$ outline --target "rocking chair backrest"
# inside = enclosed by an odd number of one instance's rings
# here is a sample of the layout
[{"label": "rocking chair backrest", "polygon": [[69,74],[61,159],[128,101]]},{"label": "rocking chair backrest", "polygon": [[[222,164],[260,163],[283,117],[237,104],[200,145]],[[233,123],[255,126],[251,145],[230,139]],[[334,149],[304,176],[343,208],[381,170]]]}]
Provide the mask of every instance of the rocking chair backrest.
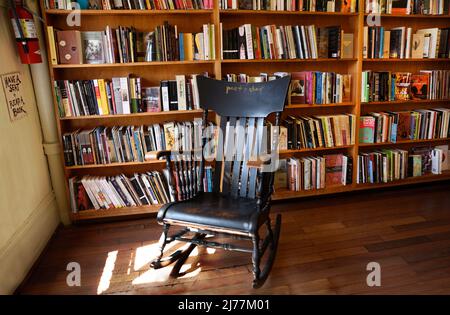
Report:
[{"label": "rocking chair backrest", "polygon": [[247,167],[247,161],[251,158],[258,157],[263,150],[264,122],[270,113],[283,111],[286,95],[290,80],[289,76],[272,81],[261,83],[238,83],[222,81],[199,76],[197,80],[201,108],[205,110],[214,110],[220,117],[220,132],[217,145],[216,163],[213,187],[215,191],[220,191],[220,186],[222,193],[237,197],[255,198],[256,194],[257,174],[257,169]]}]

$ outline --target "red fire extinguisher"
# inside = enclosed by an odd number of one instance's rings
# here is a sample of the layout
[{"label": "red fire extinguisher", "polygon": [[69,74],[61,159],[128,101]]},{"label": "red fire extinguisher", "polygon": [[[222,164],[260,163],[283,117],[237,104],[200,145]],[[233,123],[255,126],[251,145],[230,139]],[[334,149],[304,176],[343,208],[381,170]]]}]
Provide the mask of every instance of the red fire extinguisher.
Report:
[{"label": "red fire extinguisher", "polygon": [[42,61],[37,33],[32,14],[23,7],[21,1],[16,1],[10,0],[9,16],[11,20],[12,24],[21,61],[24,64],[28,64],[41,63]]}]

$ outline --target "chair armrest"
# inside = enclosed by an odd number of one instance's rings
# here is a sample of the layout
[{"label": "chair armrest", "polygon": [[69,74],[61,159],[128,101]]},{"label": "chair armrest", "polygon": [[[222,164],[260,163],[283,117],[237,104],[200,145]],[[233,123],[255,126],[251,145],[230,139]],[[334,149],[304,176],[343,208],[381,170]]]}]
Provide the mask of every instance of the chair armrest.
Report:
[{"label": "chair armrest", "polygon": [[265,155],[261,155],[256,158],[250,158],[249,162],[248,160],[247,163],[247,167],[252,168],[262,168],[263,166],[271,163],[271,155],[267,154],[263,154]]},{"label": "chair armrest", "polygon": [[163,150],[161,151],[151,151],[146,153],[145,156],[145,160],[158,160],[162,157],[170,157],[171,153],[171,151],[167,150]]}]

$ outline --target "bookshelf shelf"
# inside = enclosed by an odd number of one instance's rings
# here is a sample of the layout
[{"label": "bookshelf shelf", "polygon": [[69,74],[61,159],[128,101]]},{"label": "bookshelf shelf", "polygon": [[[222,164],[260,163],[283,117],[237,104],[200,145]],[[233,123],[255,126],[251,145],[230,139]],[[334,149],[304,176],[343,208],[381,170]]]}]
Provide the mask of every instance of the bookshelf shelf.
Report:
[{"label": "bookshelf shelf", "polygon": [[173,111],[150,112],[142,113],[121,114],[109,115],[95,115],[83,116],[63,117],[59,119],[62,121],[89,120],[98,120],[119,119],[123,119],[153,117],[159,116],[163,117],[167,116],[190,115],[197,115],[202,113],[202,110],[175,110]]},{"label": "bookshelf shelf", "polygon": [[327,147],[312,148],[300,149],[284,150],[280,150],[278,155],[282,158],[291,156],[295,154],[306,153],[321,152],[332,151],[336,150],[349,149],[354,147],[354,145],[347,145],[343,146]]},{"label": "bookshelf shelf", "polygon": [[53,69],[64,69],[97,68],[117,68],[140,67],[167,66],[184,65],[207,64],[213,64],[216,62],[213,60],[197,60],[193,61],[177,61],[145,62],[123,63],[99,64],[65,64],[53,65]]},{"label": "bookshelf shelf", "polygon": [[71,166],[67,166],[64,168],[68,171],[73,171],[85,169],[98,169],[111,168],[115,168],[119,167],[122,168],[127,167],[142,166],[146,165],[150,166],[156,164],[160,164],[165,163],[165,160],[148,160],[150,161],[136,162],[112,163],[108,164],[95,164],[83,165]]},{"label": "bookshelf shelf", "polygon": [[409,177],[405,179],[401,180],[394,181],[386,183],[362,184],[356,184],[341,186],[328,187],[324,189],[315,190],[299,191],[291,191],[287,189],[281,189],[274,192],[272,200],[282,200],[322,195],[354,191],[361,190],[372,189],[376,189],[386,187],[392,187],[412,184],[416,184],[430,182],[434,181],[449,180],[450,178],[450,171],[446,171],[441,174],[429,174],[421,176],[415,177]]},{"label": "bookshelf shelf", "polygon": [[429,100],[425,99],[423,100],[417,100],[397,101],[386,101],[366,102],[361,102],[362,107],[363,106],[367,106],[386,105],[391,105],[412,104],[421,104],[425,103],[440,104],[450,103],[450,99],[444,100]]},{"label": "bookshelf shelf", "polygon": [[445,142],[450,140],[450,138],[439,138],[435,139],[428,139],[408,140],[394,142],[376,143],[361,143],[357,146],[362,147],[372,147],[391,146],[407,144],[411,144],[430,143],[441,142]]},{"label": "bookshelf shelf", "polygon": [[445,171],[440,174],[428,174],[420,176],[414,177],[410,177],[400,180],[384,183],[372,183],[356,184],[356,189],[362,189],[379,188],[383,187],[396,186],[408,184],[421,183],[440,180],[450,179],[450,171]]},{"label": "bookshelf shelf", "polygon": [[[286,104],[284,115],[302,115],[306,113],[337,114],[347,113],[355,115],[358,129],[359,116],[376,108],[381,110],[412,109],[439,107],[450,107],[450,100],[420,100],[361,103],[361,72],[365,69],[412,72],[424,69],[449,69],[450,59],[363,59],[363,28],[367,23],[367,14],[362,10],[358,13],[291,11],[219,10],[219,0],[214,0],[214,9],[210,10],[81,10],[80,14],[84,20],[81,30],[104,30],[106,26],[131,25],[140,31],[148,31],[152,27],[167,20],[185,30],[190,32],[205,23],[215,24],[216,60],[148,62],[102,64],[48,65],[52,80],[84,80],[125,76],[131,73],[142,78],[145,85],[150,86],[162,80],[173,79],[175,75],[199,73],[207,71],[220,80],[225,73],[246,73],[250,75],[280,71],[292,72],[305,70],[320,71],[328,71],[351,74],[351,101],[342,103],[320,104]],[[341,59],[333,58],[301,59],[288,59],[220,60],[220,36],[219,31],[222,22],[224,30],[247,23],[261,26],[269,24],[313,24],[320,27],[335,25],[340,25],[346,33],[354,33],[354,58]],[[450,171],[439,175],[427,175],[384,184],[356,184],[357,169],[356,162],[359,152],[375,148],[406,147],[423,144],[450,144],[450,138],[441,139],[400,141],[396,143],[357,144],[327,148],[284,150],[279,152],[280,158],[308,155],[321,155],[337,153],[344,153],[353,158],[353,184],[329,187],[323,189],[297,192],[286,189],[276,189],[272,199],[277,200],[330,194],[450,179]],[[146,125],[171,121],[185,121],[201,117],[202,110],[154,112],[121,115],[103,115],[56,118],[62,148],[62,134],[78,130],[91,129],[101,126],[109,127],[123,125]],[[164,169],[164,160],[154,161],[102,164],[64,167],[66,179],[66,191],[70,201],[69,187],[67,182],[70,177],[86,175],[104,176],[117,175],[122,172],[128,174]],[[409,26],[413,29],[435,27],[444,28],[449,26],[450,15],[415,15],[381,14],[381,20],[385,27]],[[157,213],[160,205],[98,210],[87,210],[69,214],[74,222]],[[41,0],[41,9],[46,25],[51,25],[58,29],[66,29],[66,19],[71,10],[45,10]],[[360,0],[358,8],[365,9],[364,1]],[[57,115],[58,109],[55,98],[54,108]],[[217,120],[217,116],[211,112],[210,117]],[[64,164],[64,156],[61,152],[61,160]]]},{"label": "bookshelf shelf", "polygon": [[161,205],[147,205],[145,206],[133,207],[115,208],[95,210],[96,209],[79,211],[78,213],[71,213],[71,219],[74,221],[79,221],[99,219],[109,218],[122,216],[139,215],[157,213]]},{"label": "bookshelf shelf", "polygon": [[233,16],[238,15],[281,15],[314,16],[335,16],[333,17],[340,16],[358,16],[358,13],[353,13],[331,12],[307,11],[287,11],[265,10],[233,10],[220,10],[220,14],[223,15]]},{"label": "bookshelf shelf", "polygon": [[227,64],[232,63],[230,64],[249,63],[318,63],[341,62],[352,62],[357,61],[357,58],[345,58],[347,59],[339,58],[317,58],[315,59],[249,59],[228,59],[222,60],[222,64]]},{"label": "bookshelf shelf", "polygon": [[405,62],[423,63],[440,62],[450,62],[450,58],[376,58],[372,59],[363,59],[363,62],[371,63],[375,63],[386,62],[386,63],[391,62],[393,63],[400,62],[404,63]]},{"label": "bookshelf shelf", "polygon": [[[450,19],[450,15],[433,15],[413,14],[372,14],[375,15],[373,16],[378,15],[382,18],[389,18],[396,19],[400,18],[409,19]],[[365,13],[364,16],[366,17],[370,15],[370,14]]]},{"label": "bookshelf shelf", "polygon": [[[80,10],[80,14],[83,16],[89,16],[122,15],[139,15],[137,16],[146,15],[184,15],[196,15],[213,14],[214,10]],[[49,9],[45,11],[47,15],[67,15],[74,12],[70,10]]]},{"label": "bookshelf shelf", "polygon": [[320,104],[293,104],[287,105],[286,104],[285,109],[292,109],[311,108],[318,108],[337,107],[342,107],[355,106],[355,103],[351,102],[344,102],[340,103]]}]

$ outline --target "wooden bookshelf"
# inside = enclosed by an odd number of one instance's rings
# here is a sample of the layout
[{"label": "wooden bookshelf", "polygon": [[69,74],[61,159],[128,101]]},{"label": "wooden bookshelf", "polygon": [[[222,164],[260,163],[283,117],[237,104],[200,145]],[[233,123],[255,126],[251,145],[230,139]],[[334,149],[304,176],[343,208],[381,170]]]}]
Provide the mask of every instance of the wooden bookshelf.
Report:
[{"label": "wooden bookshelf", "polygon": [[[81,10],[81,26],[75,28],[83,31],[104,29],[106,25],[126,25],[133,26],[139,31],[149,30],[166,20],[179,26],[179,31],[191,31],[200,30],[201,24],[210,23],[215,25],[216,60],[198,61],[138,62],[134,63],[65,65],[52,65],[48,63],[51,79],[65,79],[69,80],[82,79],[107,78],[132,74],[143,78],[145,82],[155,84],[161,80],[173,79],[176,74],[187,74],[207,71],[220,80],[225,73],[245,73],[253,75],[263,72],[315,70],[352,74],[351,101],[337,104],[291,104],[286,106],[284,115],[351,113],[355,115],[358,123],[360,115],[375,110],[413,109],[439,107],[450,107],[450,100],[427,100],[360,103],[361,85],[361,71],[366,70],[416,71],[422,69],[450,69],[449,59],[362,59],[363,29],[368,15],[362,10],[358,13],[297,12],[279,11],[219,10],[219,2],[215,0],[214,10]],[[340,59],[246,60],[220,60],[220,24],[226,30],[246,23],[251,23],[259,26],[268,24],[287,25],[296,23],[304,25],[313,24],[320,26],[341,25],[345,32],[354,34],[354,58]],[[427,144],[448,143],[450,139],[441,139],[404,141],[393,143],[358,144],[329,148],[286,150],[280,152],[280,158],[305,155],[320,155],[337,152],[343,152],[353,157],[353,183],[345,186],[329,187],[319,190],[294,192],[281,188],[274,193],[273,200],[279,200],[345,192],[364,189],[370,189],[450,179],[450,171],[440,175],[428,175],[382,184],[356,184],[356,162],[359,152],[376,148]],[[98,126],[143,125],[168,121],[183,121],[201,117],[202,110],[195,110],[121,115],[88,116],[56,118],[62,148],[62,133],[82,129],[94,128]],[[73,176],[92,175],[111,175],[160,169],[165,166],[162,161],[139,162],[64,167],[66,179]],[[381,14],[381,23],[388,28],[404,25],[414,29],[430,27],[450,27],[450,15],[393,15]],[[72,221],[77,221],[150,214],[158,211],[159,206],[138,207],[102,210],[87,210],[71,214]],[[71,29],[65,22],[70,10],[45,10],[41,1],[42,15],[46,24],[61,29]],[[360,0],[359,8],[364,9],[364,0]],[[54,95],[55,114],[58,113],[56,100]],[[69,188],[66,180],[67,195],[69,198]],[[60,160],[64,164],[63,152]]]}]

